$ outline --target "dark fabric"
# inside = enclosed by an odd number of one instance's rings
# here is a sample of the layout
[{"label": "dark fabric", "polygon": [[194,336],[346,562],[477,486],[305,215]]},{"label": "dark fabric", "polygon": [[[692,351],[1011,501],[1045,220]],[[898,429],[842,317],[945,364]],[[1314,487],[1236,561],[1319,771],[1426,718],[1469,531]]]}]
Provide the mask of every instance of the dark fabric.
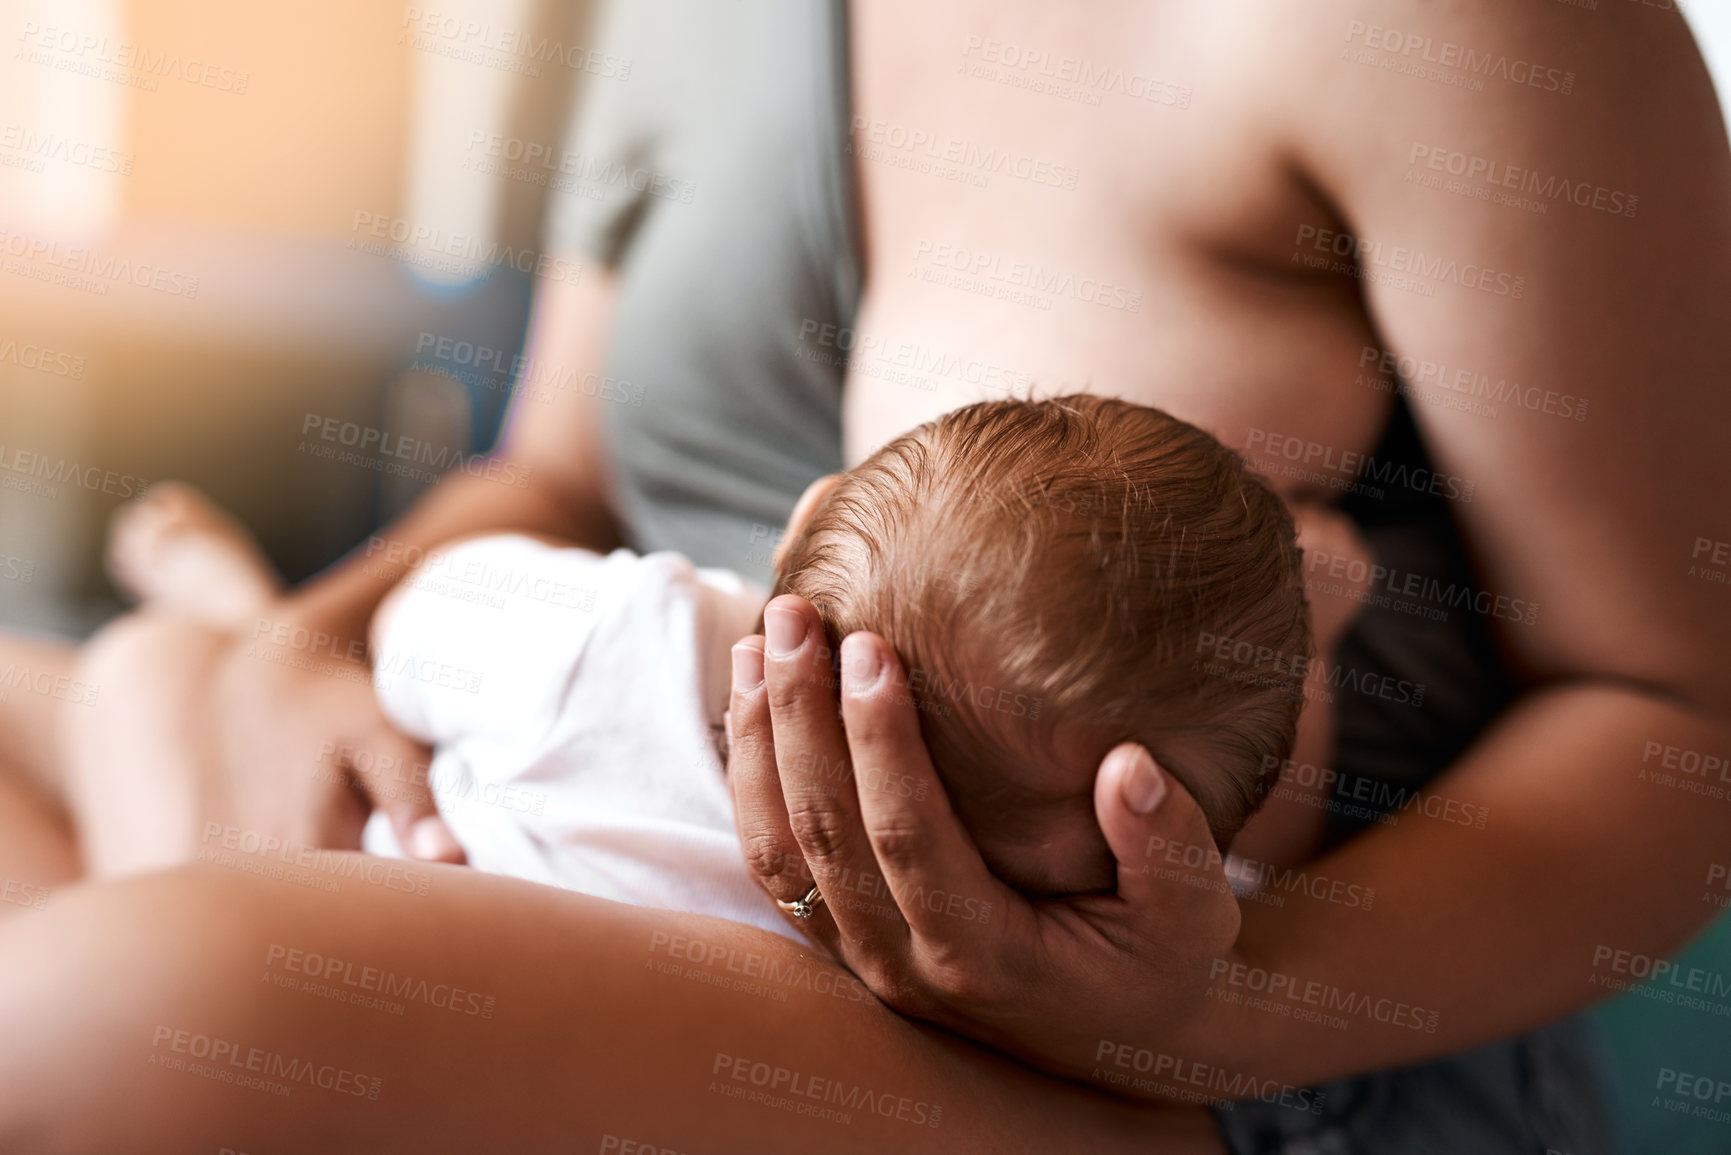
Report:
[{"label": "dark fabric", "polygon": [[1313,1089],[1323,1105],[1320,1114],[1258,1101],[1240,1102],[1213,1111],[1231,1155],[1608,1155],[1613,1150],[1601,1079],[1601,1043],[1592,1020],[1582,1015],[1520,1037],[1420,1065],[1333,1082]]},{"label": "dark fabric", "polygon": [[1463,499],[1446,495],[1451,485],[1438,482],[1405,401],[1397,397],[1384,437],[1372,455],[1366,473],[1383,481],[1361,480],[1340,505],[1357,523],[1382,571],[1339,648],[1337,668],[1330,671],[1337,710],[1336,769],[1340,772],[1329,813],[1330,843],[1337,843],[1388,816],[1397,821],[1423,818],[1478,826],[1486,818],[1425,795],[1424,787],[1456,759],[1515,696],[1492,636],[1493,614],[1507,615],[1528,607],[1504,601],[1501,606],[1478,585],[1450,507]]}]

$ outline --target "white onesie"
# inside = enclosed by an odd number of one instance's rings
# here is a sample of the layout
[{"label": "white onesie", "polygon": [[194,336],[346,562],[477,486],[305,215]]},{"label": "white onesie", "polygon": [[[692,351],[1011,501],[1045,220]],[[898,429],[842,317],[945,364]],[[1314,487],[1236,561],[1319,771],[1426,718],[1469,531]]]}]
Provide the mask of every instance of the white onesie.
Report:
[{"label": "white onesie", "polygon": [[[516,535],[468,541],[437,556],[410,578],[376,638],[375,686],[385,713],[401,730],[436,747],[429,778],[440,810],[474,867],[636,905],[710,914],[799,938],[745,870],[717,745],[729,691],[731,645],[753,630],[766,595],[727,571],[697,569],[681,555],[558,549]],[[390,826],[378,812],[367,827],[366,850],[400,857]]]}]

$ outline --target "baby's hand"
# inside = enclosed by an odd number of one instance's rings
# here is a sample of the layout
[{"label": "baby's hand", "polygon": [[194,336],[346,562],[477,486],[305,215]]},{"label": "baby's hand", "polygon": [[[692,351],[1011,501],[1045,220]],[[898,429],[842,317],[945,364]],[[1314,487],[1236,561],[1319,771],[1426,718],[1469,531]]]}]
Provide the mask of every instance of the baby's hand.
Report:
[{"label": "baby's hand", "polygon": [[1351,519],[1333,507],[1306,503],[1291,508],[1297,526],[1299,546],[1304,550],[1303,581],[1312,612],[1312,630],[1316,654],[1327,660],[1360,608],[1369,589],[1372,554]]}]

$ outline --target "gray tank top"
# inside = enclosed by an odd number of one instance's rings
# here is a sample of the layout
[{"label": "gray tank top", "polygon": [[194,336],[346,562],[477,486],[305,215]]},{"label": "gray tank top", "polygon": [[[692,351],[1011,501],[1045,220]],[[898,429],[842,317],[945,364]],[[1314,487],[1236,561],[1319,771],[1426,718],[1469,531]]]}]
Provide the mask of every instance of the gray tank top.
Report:
[{"label": "gray tank top", "polygon": [[582,252],[620,271],[620,295],[607,372],[605,419],[615,500],[629,545],[641,551],[675,549],[703,566],[727,567],[767,585],[772,547],[801,491],[814,479],[842,468],[840,417],[844,362],[809,356],[821,326],[851,324],[861,289],[857,215],[848,142],[849,81],[846,8],[840,0],[631,0],[608,6],[599,34],[605,52],[629,60],[627,79],[592,78],[569,144],[593,179],[554,200],[545,241],[550,252]]}]

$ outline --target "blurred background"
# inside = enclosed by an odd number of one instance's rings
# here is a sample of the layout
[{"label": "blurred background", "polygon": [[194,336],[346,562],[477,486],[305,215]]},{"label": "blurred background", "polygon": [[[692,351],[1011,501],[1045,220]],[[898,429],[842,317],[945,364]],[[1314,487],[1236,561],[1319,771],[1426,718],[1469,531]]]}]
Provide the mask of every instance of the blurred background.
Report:
[{"label": "blurred background", "polygon": [[0,624],[53,634],[80,636],[119,608],[98,564],[104,525],[118,504],[155,479],[195,481],[247,522],[291,579],[323,567],[428,484],[426,471],[385,477],[365,464],[315,456],[302,428],[328,419],[425,441],[437,460],[490,446],[505,401],[536,275],[571,275],[570,265],[541,262],[537,243],[548,196],[590,194],[580,173],[559,173],[565,126],[586,82],[602,82],[586,56],[592,5],[585,0],[438,0],[429,6],[309,0],[289,8],[199,0],[0,0],[0,612]]},{"label": "blurred background", "polygon": [[[371,452],[350,461],[323,454],[366,434],[416,437],[441,459],[490,447],[506,400],[536,278],[575,274],[537,251],[542,218],[552,197],[595,195],[597,175],[565,151],[565,128],[588,85],[618,82],[589,58],[593,0],[301,1],[289,8],[208,0],[0,0],[0,627],[77,638],[120,609],[99,565],[103,530],[116,507],[155,479],[189,479],[237,514],[295,581],[328,564],[431,483],[431,474],[382,475]],[[1653,1085],[1663,1069],[1731,1078],[1731,1019],[1663,1003],[1653,989],[1610,1002],[1595,1012],[1612,1042],[1618,1122],[1627,1152],[1731,1153],[1731,1123],[1694,1119],[1660,1107]],[[1596,0],[1686,9],[1725,99],[1731,91],[1731,0]],[[1723,919],[1678,961],[1731,982],[1731,923]]]}]

